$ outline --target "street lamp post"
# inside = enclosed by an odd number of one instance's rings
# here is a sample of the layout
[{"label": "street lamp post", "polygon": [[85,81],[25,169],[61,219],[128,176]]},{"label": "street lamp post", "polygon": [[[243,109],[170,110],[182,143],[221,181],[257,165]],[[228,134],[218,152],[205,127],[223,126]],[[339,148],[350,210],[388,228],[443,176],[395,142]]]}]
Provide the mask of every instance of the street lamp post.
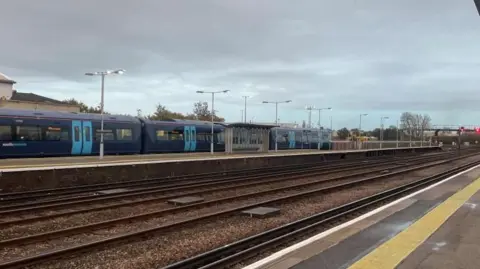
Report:
[{"label": "street lamp post", "polygon": [[[275,125],[278,125],[278,104],[281,103],[288,103],[292,102],[291,100],[288,100],[284,101],[265,101],[261,102],[266,104],[269,103],[275,104],[276,108],[275,119]],[[279,151],[278,150],[277,137],[277,133],[278,135],[277,129],[275,129],[275,152]]]},{"label": "street lamp post", "polygon": [[385,119],[389,119],[389,117],[387,116],[381,116],[381,120],[380,124],[381,123],[380,133],[379,137],[380,135],[380,148],[382,148],[382,144],[383,138],[384,123],[383,123]]},{"label": "street lamp post", "polygon": [[364,116],[368,116],[368,114],[364,113],[365,114],[360,114],[359,130],[359,137],[361,135],[362,123],[362,117]]},{"label": "street lamp post", "polygon": [[214,114],[214,97],[216,93],[226,93],[230,91],[228,90],[225,90],[221,91],[195,91],[198,93],[209,93],[212,95],[212,99],[211,118],[211,137],[210,150],[212,156],[214,153]]},{"label": "street lamp post", "polygon": [[320,142],[321,132],[321,111],[324,110],[330,110],[333,108],[331,107],[328,107],[324,108],[317,108],[314,110],[318,110],[319,115],[318,124],[318,150],[322,149],[321,148]]},{"label": "street lamp post", "polygon": [[399,146],[399,120],[397,120],[396,129],[396,148],[400,147]]},{"label": "street lamp post", "polygon": [[244,121],[246,124],[247,120],[247,98],[249,98],[249,96],[242,96],[244,99]]},{"label": "street lamp post", "polygon": [[104,90],[105,76],[112,74],[122,74],[126,71],[123,69],[118,69],[116,70],[110,70],[98,72],[89,72],[85,73],[85,75],[90,76],[101,76],[101,102],[100,106],[101,114],[101,121],[100,140],[100,148],[99,159],[103,159],[104,153]]},{"label": "street lamp post", "polygon": [[306,108],[305,109],[309,111],[308,124],[308,128],[311,128],[312,127],[311,122],[311,114],[313,109],[314,111],[315,107],[313,106],[306,106]]}]

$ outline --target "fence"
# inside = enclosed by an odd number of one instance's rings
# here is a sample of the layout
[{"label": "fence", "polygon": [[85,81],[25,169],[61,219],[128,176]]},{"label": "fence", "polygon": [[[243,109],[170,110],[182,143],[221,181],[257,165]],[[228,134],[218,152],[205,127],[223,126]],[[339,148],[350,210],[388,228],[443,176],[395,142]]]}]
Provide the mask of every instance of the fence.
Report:
[{"label": "fence", "polygon": [[362,142],[356,141],[332,141],[331,148],[333,150],[356,150],[356,149],[360,150],[373,149],[387,148],[408,147],[415,147],[428,146],[432,146],[432,141],[366,141]]}]

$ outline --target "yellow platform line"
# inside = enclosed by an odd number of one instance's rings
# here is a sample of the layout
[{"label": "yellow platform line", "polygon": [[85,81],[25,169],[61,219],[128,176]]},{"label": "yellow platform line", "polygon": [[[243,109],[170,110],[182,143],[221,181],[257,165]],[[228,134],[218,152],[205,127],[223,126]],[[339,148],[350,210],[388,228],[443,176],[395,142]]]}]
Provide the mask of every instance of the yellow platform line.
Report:
[{"label": "yellow platform line", "polygon": [[416,222],[400,233],[374,250],[348,268],[351,269],[387,269],[394,268],[424,242],[453,214],[480,189],[480,177],[460,191],[454,194],[441,204],[432,210]]}]

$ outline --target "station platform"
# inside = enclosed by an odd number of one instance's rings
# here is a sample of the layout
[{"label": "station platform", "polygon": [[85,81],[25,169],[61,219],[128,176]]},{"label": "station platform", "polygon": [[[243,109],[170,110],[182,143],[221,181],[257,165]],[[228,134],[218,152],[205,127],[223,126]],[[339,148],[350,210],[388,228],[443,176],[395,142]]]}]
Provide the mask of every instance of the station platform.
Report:
[{"label": "station platform", "polygon": [[362,150],[330,151],[320,150],[285,150],[276,152],[260,153],[238,153],[234,154],[218,153],[212,155],[208,153],[190,153],[143,155],[104,156],[103,160],[99,160],[98,156],[87,156],[52,158],[6,159],[0,160],[0,192],[10,192],[65,187],[70,187],[94,184],[112,183],[146,179],[163,179],[192,174],[200,174],[251,169],[259,169],[267,167],[291,165],[310,163],[319,163],[324,161],[346,159],[362,159],[374,156],[432,152],[442,150],[441,147],[430,147],[393,148]]},{"label": "station platform", "polygon": [[0,159],[0,172],[13,172],[50,169],[73,168],[81,168],[111,166],[133,165],[140,164],[150,164],[170,162],[179,162],[204,160],[254,158],[282,156],[315,155],[339,155],[344,154],[367,153],[385,152],[396,151],[431,149],[440,148],[437,146],[424,146],[426,147],[372,149],[364,150],[331,150],[333,151],[311,149],[295,150],[281,150],[277,152],[271,151],[267,153],[245,153],[227,154],[223,152],[217,152],[212,155],[208,152],[204,153],[183,153],[161,154],[135,155],[105,155],[101,161],[98,156],[49,157],[39,158],[26,158]]},{"label": "station platform", "polygon": [[392,268],[405,269],[421,268],[426,269],[475,269],[480,267],[480,166],[477,166],[389,204],[278,252],[264,259],[243,268],[246,269],[337,269],[341,268],[356,269],[388,269]]}]

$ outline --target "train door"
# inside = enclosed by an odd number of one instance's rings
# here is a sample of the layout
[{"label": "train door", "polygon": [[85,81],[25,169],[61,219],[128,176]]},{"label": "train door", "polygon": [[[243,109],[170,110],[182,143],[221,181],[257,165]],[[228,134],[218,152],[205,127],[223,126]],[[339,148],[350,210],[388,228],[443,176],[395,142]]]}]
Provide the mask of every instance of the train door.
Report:
[{"label": "train door", "polygon": [[92,143],[93,145],[92,138],[92,125],[91,121],[84,121],[82,122],[83,128],[83,136],[82,143],[83,141],[82,150],[82,155],[90,155],[92,152]]},{"label": "train door", "polygon": [[195,126],[191,126],[190,129],[190,135],[191,133],[190,142],[190,151],[196,151],[196,128]]},{"label": "train door", "polygon": [[295,131],[289,131],[289,148],[290,148],[294,149],[296,145],[296,142]]},{"label": "train door", "polygon": [[184,151],[186,152],[190,151],[191,145],[191,130],[190,126],[184,126]]},{"label": "train door", "polygon": [[76,121],[72,121],[72,147],[71,154],[74,155],[80,155],[82,152],[82,134],[81,129],[82,131],[82,126],[81,121],[78,121],[74,120]]}]

